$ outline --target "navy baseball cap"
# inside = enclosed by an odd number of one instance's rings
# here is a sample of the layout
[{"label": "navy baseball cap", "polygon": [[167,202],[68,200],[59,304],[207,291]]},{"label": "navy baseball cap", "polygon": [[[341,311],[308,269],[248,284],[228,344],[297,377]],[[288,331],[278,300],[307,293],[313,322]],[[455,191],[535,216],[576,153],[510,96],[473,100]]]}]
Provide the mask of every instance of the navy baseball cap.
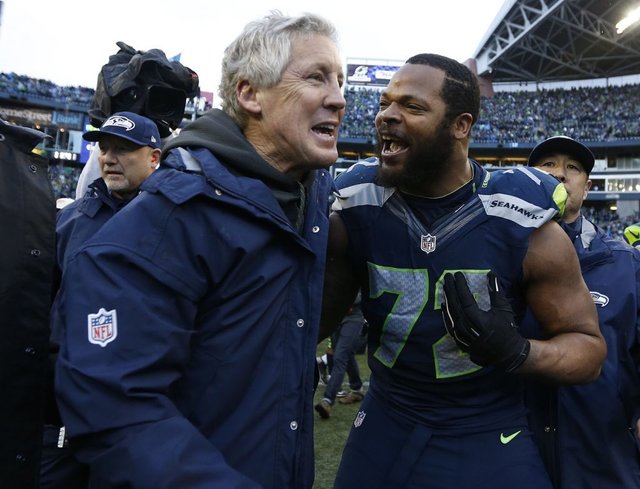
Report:
[{"label": "navy baseball cap", "polygon": [[528,166],[532,166],[540,161],[544,156],[551,154],[568,154],[582,165],[587,174],[590,174],[594,166],[595,158],[591,150],[581,143],[567,136],[554,136],[543,141],[535,146],[528,159]]},{"label": "navy baseball cap", "polygon": [[99,141],[102,135],[106,134],[122,138],[141,146],[149,146],[155,149],[160,149],[161,140],[157,126],[151,119],[131,112],[117,112],[107,118],[98,131],[88,131],[83,134],[84,139],[92,142]]}]

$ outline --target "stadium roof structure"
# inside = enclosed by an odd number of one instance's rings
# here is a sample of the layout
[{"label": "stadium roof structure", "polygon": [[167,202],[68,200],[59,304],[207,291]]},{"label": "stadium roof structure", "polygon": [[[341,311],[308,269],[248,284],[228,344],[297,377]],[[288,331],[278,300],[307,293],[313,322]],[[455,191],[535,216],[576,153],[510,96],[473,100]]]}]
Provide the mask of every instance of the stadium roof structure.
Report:
[{"label": "stadium roof structure", "polygon": [[490,77],[493,82],[513,82],[528,81],[539,82],[617,77],[640,74],[640,21],[636,23],[618,35],[615,25],[632,10],[640,6],[640,0],[506,0],[475,53],[478,75]]}]

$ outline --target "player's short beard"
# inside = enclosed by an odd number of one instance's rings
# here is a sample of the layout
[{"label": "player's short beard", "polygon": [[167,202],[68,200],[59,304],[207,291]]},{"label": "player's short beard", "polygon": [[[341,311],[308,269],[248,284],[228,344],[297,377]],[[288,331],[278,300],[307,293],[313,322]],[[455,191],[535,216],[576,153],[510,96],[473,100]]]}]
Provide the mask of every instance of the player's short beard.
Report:
[{"label": "player's short beard", "polygon": [[[387,169],[382,166],[378,167],[376,182],[380,185],[387,187],[397,187],[403,190],[419,195],[424,182],[431,180],[436,182],[446,169],[453,151],[454,139],[451,133],[450,123],[446,120],[441,123],[433,137],[429,138],[411,146],[409,157],[401,169]],[[381,158],[382,144],[377,142],[377,154]]]}]

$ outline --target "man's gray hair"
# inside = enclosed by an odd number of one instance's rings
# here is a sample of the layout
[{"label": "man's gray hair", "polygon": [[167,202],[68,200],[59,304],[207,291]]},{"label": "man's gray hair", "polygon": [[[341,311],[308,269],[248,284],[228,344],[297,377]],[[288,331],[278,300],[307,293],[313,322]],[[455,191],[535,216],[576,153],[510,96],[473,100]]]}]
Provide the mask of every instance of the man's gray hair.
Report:
[{"label": "man's gray hair", "polygon": [[269,88],[278,84],[284,71],[290,62],[292,42],[299,36],[319,34],[331,38],[337,45],[337,31],[329,21],[317,15],[306,13],[296,17],[286,16],[275,10],[263,18],[247,24],[241,34],[225,49],[222,65],[222,74],[219,89],[222,110],[244,128],[247,121],[247,114],[239,105],[236,94],[236,84],[245,79],[255,88]]}]

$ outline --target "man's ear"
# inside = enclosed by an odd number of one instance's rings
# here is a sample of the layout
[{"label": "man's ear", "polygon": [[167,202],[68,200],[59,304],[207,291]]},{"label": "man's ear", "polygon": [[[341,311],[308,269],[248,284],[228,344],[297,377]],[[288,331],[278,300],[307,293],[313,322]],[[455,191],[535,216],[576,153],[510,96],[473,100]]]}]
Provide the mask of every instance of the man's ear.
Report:
[{"label": "man's ear", "polygon": [[236,95],[239,105],[248,113],[256,115],[261,113],[261,106],[258,100],[257,93],[253,86],[246,80],[242,80],[236,86]]},{"label": "man's ear", "polygon": [[150,162],[153,168],[155,169],[159,166],[162,152],[161,149],[153,148],[150,157]]},{"label": "man's ear", "polygon": [[585,186],[585,188],[583,194],[583,200],[586,199],[587,196],[592,186],[592,180],[588,179],[587,180]]},{"label": "man's ear", "polygon": [[473,123],[473,116],[469,113],[462,113],[455,118],[452,127],[453,134],[456,139],[463,139],[469,137],[470,133]]}]

